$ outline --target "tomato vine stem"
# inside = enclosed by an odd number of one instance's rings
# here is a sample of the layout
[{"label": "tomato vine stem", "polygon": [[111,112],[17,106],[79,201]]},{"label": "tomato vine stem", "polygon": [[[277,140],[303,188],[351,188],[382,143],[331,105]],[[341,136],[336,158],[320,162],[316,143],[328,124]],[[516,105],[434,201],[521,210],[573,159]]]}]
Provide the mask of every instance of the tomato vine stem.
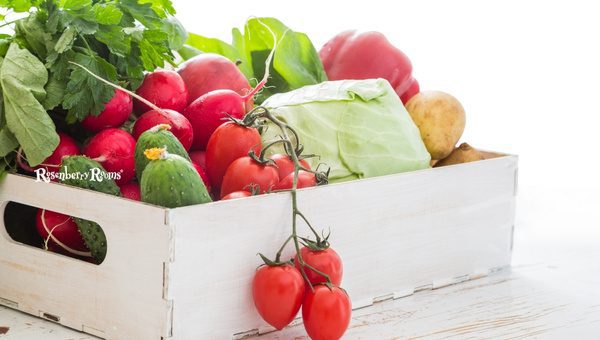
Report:
[{"label": "tomato vine stem", "polygon": [[[282,138],[269,144],[261,151],[260,160],[265,161],[265,151],[269,148],[278,143],[282,143],[286,152],[288,153],[294,165],[294,174],[291,192],[292,202],[292,233],[283,244],[277,253],[275,262],[279,264],[281,254],[291,239],[293,242],[301,273],[304,279],[310,287],[311,291],[315,291],[306,273],[307,268],[326,279],[328,285],[332,284],[330,277],[325,273],[306,263],[302,257],[300,243],[297,231],[297,217],[300,216],[308,226],[318,241],[320,237],[319,235],[303,213],[298,208],[298,199],[297,195],[299,170],[308,171],[318,176],[327,178],[327,174],[320,173],[304,168],[300,162],[300,155],[303,149],[300,143],[298,135],[294,129],[277,118],[266,108],[259,106],[248,113],[244,120],[245,124],[252,125],[258,119],[265,119],[273,123],[281,130]],[[295,143],[291,140],[289,132],[291,132],[295,139]]]}]

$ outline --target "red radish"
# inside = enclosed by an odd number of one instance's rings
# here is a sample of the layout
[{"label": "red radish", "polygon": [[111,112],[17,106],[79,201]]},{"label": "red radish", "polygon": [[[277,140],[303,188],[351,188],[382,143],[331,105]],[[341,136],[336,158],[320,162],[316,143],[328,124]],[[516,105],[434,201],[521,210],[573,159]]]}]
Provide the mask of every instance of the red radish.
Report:
[{"label": "red radish", "polygon": [[226,200],[243,198],[252,196],[252,193],[248,191],[235,191],[222,197],[221,200]]},{"label": "red radish", "polygon": [[187,107],[183,113],[190,121],[193,127],[194,133],[194,140],[192,148],[202,150],[206,148],[209,139],[214,132],[218,127],[226,122],[228,115],[238,119],[242,118],[252,105],[252,101],[255,94],[263,88],[269,77],[269,68],[275,51],[277,47],[277,42],[274,35],[275,42],[274,46],[266,60],[265,65],[265,73],[262,80],[248,93],[243,96],[233,90],[225,89],[214,90],[206,93],[197,98]]},{"label": "red radish", "polygon": [[171,126],[170,132],[172,132],[178,139],[186,150],[189,150],[192,144],[194,131],[193,131],[192,126],[188,119],[178,112],[167,109],[163,109],[159,110],[152,110],[145,113],[138,118],[135,123],[132,130],[133,137],[137,140],[142,133],[160,124],[167,124]]},{"label": "red radish", "polygon": [[227,114],[235,118],[240,119],[246,114],[245,99],[235,92],[231,90],[215,90],[204,95],[192,102],[183,112],[184,116],[189,120],[192,125],[194,133],[194,140],[192,146],[193,150],[205,150],[209,139],[213,132],[221,125],[226,122]]},{"label": "red radish", "polygon": [[232,122],[228,122],[215,130],[208,143],[206,153],[206,168],[212,187],[218,195],[224,176],[230,164],[239,158],[247,155],[251,149],[257,154],[259,154],[262,146],[261,141],[261,137],[257,129],[245,127]]},{"label": "red radish", "polygon": [[241,95],[245,95],[251,91],[251,87],[247,79],[234,63],[221,55],[209,53],[205,53],[190,59],[181,65],[178,72],[187,86],[189,93],[189,98],[190,102],[211,91],[221,89],[227,89],[232,90]]},{"label": "red radish", "polygon": [[193,152],[189,152],[189,154],[191,161],[195,163],[205,170],[206,172],[206,152],[204,151],[191,151]]},{"label": "red radish", "polygon": [[128,118],[133,108],[132,98],[125,92],[121,90],[116,90],[114,95],[110,101],[106,105],[103,111],[97,116],[89,115],[80,123],[85,129],[93,132],[97,132],[105,128],[121,126]]},{"label": "red radish", "polygon": [[[306,171],[300,170],[298,174],[297,188],[300,189],[300,188],[313,187],[317,185],[316,177],[314,173],[311,173]],[[291,190],[293,186],[294,172],[287,174],[287,176],[280,180],[280,182],[273,187],[273,190],[287,190],[285,189]]]},{"label": "red radish", "polygon": [[76,255],[66,250],[60,246],[52,243],[48,243],[47,247],[45,247],[45,250],[54,253],[75,258],[79,260],[97,265],[97,264],[96,260],[92,257],[91,258],[91,253],[83,253],[86,255]]},{"label": "red radish", "polygon": [[137,201],[141,201],[141,193],[140,186],[138,183],[134,182],[130,182],[128,183],[119,185],[122,197]]},{"label": "red radish", "polygon": [[[290,156],[283,154],[275,154],[270,157],[275,163],[278,169],[279,176],[282,180],[291,173],[293,172],[295,167],[293,161]],[[309,170],[311,170],[310,166],[306,160],[302,159],[300,162],[301,166]]]},{"label": "red radish", "polygon": [[80,148],[75,140],[71,137],[64,133],[59,132],[59,143],[57,147],[51,155],[42,162],[42,164],[34,169],[32,169],[27,166],[23,164],[24,169],[33,171],[37,169],[44,168],[46,172],[43,176],[48,177],[51,181],[58,182],[57,178],[50,175],[49,173],[57,173],[61,163],[63,157],[68,156],[81,154]]},{"label": "red radish", "polygon": [[[154,120],[151,118],[144,118],[148,120],[145,130],[151,128],[159,124],[164,123],[171,125],[172,129],[181,127],[181,131],[180,136],[172,131],[178,138],[181,137],[180,141],[185,146],[190,144],[189,139],[193,139],[193,132],[189,132],[190,130],[186,122],[179,117],[180,114],[174,111],[169,114],[169,110],[163,110],[151,102],[140,96],[118,85],[116,85],[105,79],[97,75],[84,66],[70,61],[70,63],[82,69],[88,73],[93,77],[106,84],[118,90],[120,90],[126,93],[145,104],[164,117],[156,119],[156,114]],[[137,133],[141,134],[144,129],[144,124],[140,123]],[[164,118],[168,118],[174,120],[165,122],[161,120],[159,120]]]},{"label": "red radish", "polygon": [[[146,75],[142,83],[136,91],[138,95],[146,99],[162,109],[168,109],[181,112],[186,108],[189,102],[189,96],[188,89],[182,78],[177,72],[169,70],[158,70]],[[152,109],[149,106],[138,100],[134,100],[134,106],[136,114],[142,114]]]},{"label": "red radish", "polygon": [[45,241],[45,248],[47,249],[49,245],[55,245],[65,250],[69,253],[81,256],[89,256],[90,254],[75,222],[70,216],[47,210],[39,209],[36,218],[36,227],[39,234]]},{"label": "red radish", "polygon": [[[63,157],[73,155],[77,155],[81,153],[80,149],[76,141],[65,133],[59,132],[59,143],[51,155],[43,161],[40,165],[35,168],[32,168],[23,160],[20,149],[17,155],[17,163],[22,169],[29,172],[33,172],[41,168],[45,168],[46,173],[53,172],[57,172]],[[51,178],[52,181],[58,181],[54,178]]]},{"label": "red radish", "polygon": [[99,162],[107,172],[121,172],[121,177],[115,182],[120,185],[129,182],[135,175],[135,163],[134,158],[135,144],[135,140],[128,132],[115,128],[110,128],[102,131],[95,135],[84,148],[84,154],[88,157],[93,159]]},{"label": "red radish", "polygon": [[54,151],[49,157],[44,160],[43,164],[50,165],[55,165],[59,166],[61,164],[62,158],[66,156],[77,155],[81,153],[80,149],[75,139],[66,134],[62,132],[59,132],[59,143],[57,147]]},{"label": "red radish", "polygon": [[208,177],[204,169],[196,163],[193,161],[192,160],[192,164],[200,176],[205,185],[208,192],[210,193],[212,190]]}]

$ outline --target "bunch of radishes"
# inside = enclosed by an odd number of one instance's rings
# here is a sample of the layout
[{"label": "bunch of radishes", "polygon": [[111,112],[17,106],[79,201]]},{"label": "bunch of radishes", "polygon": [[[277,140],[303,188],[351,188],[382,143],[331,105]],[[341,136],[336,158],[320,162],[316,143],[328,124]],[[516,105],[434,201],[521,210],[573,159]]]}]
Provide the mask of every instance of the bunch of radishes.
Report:
[{"label": "bunch of radishes", "polygon": [[[60,142],[54,153],[43,162],[42,166],[49,172],[58,171],[62,157],[81,154],[99,162],[106,171],[120,174],[116,181],[124,197],[140,201],[140,188],[135,175],[134,151],[137,138],[145,131],[159,124],[171,125],[171,131],[188,151],[194,166],[215,198],[231,199],[278,190],[291,189],[293,177],[291,159],[286,155],[273,155],[272,161],[261,163],[247,155],[252,151],[258,155],[262,148],[260,135],[256,127],[246,127],[227,120],[242,119],[254,106],[253,97],[264,85],[268,75],[253,89],[235,64],[226,58],[215,54],[202,54],[184,63],[177,71],[159,70],[147,74],[139,88],[134,93],[119,88],[98,116],[89,116],[80,123],[84,130],[93,133],[81,150],[76,140],[64,133],[60,133]],[[38,227],[47,244],[57,246],[75,255],[82,255],[81,238],[74,223],[61,223],[69,218],[65,215],[44,220],[42,216],[55,216],[53,211],[38,215]],[[314,174],[302,171],[298,187],[314,186],[318,183]],[[136,117],[130,132],[124,127],[130,117]],[[21,162],[23,167],[33,172],[25,163]],[[309,169],[308,163],[303,162],[304,166]]]}]

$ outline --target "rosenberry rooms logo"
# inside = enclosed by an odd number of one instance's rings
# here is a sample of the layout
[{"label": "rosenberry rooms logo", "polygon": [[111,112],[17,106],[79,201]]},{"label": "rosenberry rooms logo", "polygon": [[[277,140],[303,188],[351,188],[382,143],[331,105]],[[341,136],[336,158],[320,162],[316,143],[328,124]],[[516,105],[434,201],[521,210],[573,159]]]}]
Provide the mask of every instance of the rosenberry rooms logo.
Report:
[{"label": "rosenberry rooms logo", "polygon": [[39,168],[35,170],[36,176],[36,182],[42,182],[49,183],[53,180],[58,180],[62,181],[69,180],[77,180],[99,182],[110,179],[113,180],[120,180],[123,171],[115,172],[106,172],[99,168],[92,168],[87,172],[69,172],[66,165],[60,172],[50,171],[44,168]]}]

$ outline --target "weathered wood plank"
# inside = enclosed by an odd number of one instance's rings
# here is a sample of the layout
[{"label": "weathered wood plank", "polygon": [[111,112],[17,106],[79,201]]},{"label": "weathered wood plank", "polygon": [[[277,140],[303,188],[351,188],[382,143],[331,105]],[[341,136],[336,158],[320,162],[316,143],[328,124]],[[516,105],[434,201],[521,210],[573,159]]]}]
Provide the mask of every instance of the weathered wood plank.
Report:
[{"label": "weathered wood plank", "polygon": [[163,288],[163,264],[169,260],[169,230],[165,224],[165,210],[160,208],[89,191],[57,184],[38,183],[24,176],[10,175],[0,185],[0,211],[4,213],[4,207],[8,200],[84,218],[98,222],[107,236],[108,250],[106,260],[99,266],[20,244],[10,239],[5,229],[3,220],[0,220],[0,303],[37,316],[56,319],[63,325],[90,333],[112,338],[151,338],[166,334],[168,306],[162,296]]}]

